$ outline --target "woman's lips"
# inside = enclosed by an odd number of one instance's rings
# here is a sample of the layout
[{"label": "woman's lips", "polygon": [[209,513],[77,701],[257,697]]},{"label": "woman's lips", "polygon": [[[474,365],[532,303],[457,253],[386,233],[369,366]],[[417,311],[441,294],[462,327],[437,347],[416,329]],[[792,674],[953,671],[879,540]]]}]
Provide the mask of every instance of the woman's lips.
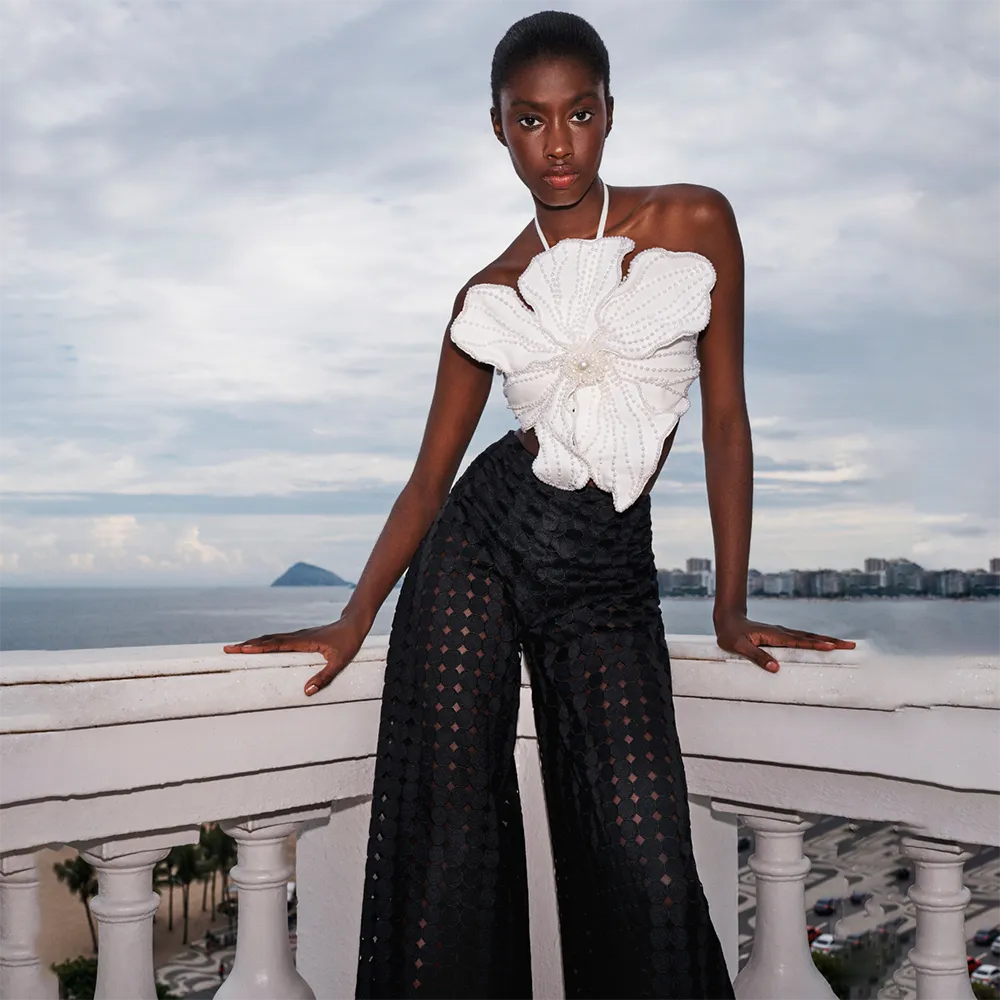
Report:
[{"label": "woman's lips", "polygon": [[551,186],[557,189],[565,189],[572,185],[579,175],[575,172],[569,173],[563,173],[552,173],[543,175],[543,179]]}]

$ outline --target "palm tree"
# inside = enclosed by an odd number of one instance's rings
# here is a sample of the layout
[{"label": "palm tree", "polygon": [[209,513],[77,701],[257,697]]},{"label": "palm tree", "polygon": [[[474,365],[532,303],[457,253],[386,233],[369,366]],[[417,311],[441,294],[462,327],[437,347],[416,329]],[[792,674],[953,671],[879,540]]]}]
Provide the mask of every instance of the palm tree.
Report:
[{"label": "palm tree", "polygon": [[183,926],[182,944],[188,944],[189,914],[189,899],[191,883],[205,876],[208,869],[200,857],[195,846],[189,844],[176,847],[171,850],[170,855],[174,870],[174,881],[181,886],[182,894]]},{"label": "palm tree", "polygon": [[[209,876],[203,879],[203,892],[201,906],[201,911],[205,912],[207,905],[209,882],[212,882],[213,898],[214,894],[216,875],[216,869],[212,855],[209,828],[206,824],[201,824],[198,848],[200,857],[205,865]],[[214,918],[214,905],[213,907],[213,920]]]},{"label": "palm tree", "polygon": [[66,884],[72,894],[79,896],[85,907],[94,953],[98,952],[98,939],[89,904],[89,900],[98,893],[98,881],[93,866],[79,855],[69,861],[54,863],[53,868],[58,880]]},{"label": "palm tree", "polygon": [[202,824],[200,831],[200,836],[198,848],[199,854],[208,873],[208,877],[203,880],[203,888],[202,911],[207,909],[208,890],[211,886],[211,920],[214,921],[216,909],[216,878],[220,868],[220,862],[225,859],[220,856],[225,854],[225,846],[224,842],[227,838],[217,824]]},{"label": "palm tree", "polygon": [[211,920],[214,921],[216,913],[216,894],[215,875],[216,871],[221,872],[224,897],[228,895],[227,886],[227,879],[229,871],[236,862],[237,854],[235,843],[216,823],[203,828],[201,846],[212,872],[211,885]]},{"label": "palm tree", "polygon": [[165,886],[168,888],[168,931],[172,932],[173,924],[173,888],[175,883],[173,869],[172,851],[166,858],[155,865],[154,870],[153,889],[159,893],[160,889]]}]

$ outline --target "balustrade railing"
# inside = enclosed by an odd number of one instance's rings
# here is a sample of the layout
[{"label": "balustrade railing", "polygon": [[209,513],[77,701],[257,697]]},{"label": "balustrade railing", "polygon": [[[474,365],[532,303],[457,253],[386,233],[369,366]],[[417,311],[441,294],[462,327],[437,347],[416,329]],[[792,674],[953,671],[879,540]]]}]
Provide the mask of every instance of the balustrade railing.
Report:
[{"label": "balustrade railing", "polygon": [[[201,823],[218,821],[237,841],[238,934],[235,962],[219,998],[339,998],[353,995],[358,927],[385,640],[374,637],[333,685],[307,702],[299,693],[318,662],[312,654],[228,657],[215,645],[4,654],[0,666],[0,997],[54,997],[54,981],[36,957],[40,926],[34,853],[44,847],[75,845],[98,872],[99,893],[91,902],[100,942],[97,997],[155,998],[151,927],[158,897],[152,891],[152,867],[174,846],[196,843]],[[722,654],[708,637],[671,637],[676,712],[687,771],[696,859],[739,998],[827,998],[834,995],[811,959],[806,933],[804,887],[810,864],[803,852],[803,836],[817,816],[832,815],[897,824],[901,832],[900,851],[916,872],[909,894],[917,917],[909,968],[918,998],[972,997],[965,956],[963,867],[972,845],[999,844],[1000,670],[995,662],[884,657],[863,648],[849,652],[786,651],[776,677]],[[534,993],[539,999],[563,996],[551,854],[526,676],[516,748],[528,844]],[[756,880],[756,918],[751,955],[739,973],[737,818],[755,833],[749,868]],[[290,834],[297,834],[297,953],[293,961],[286,930],[286,883],[294,875],[283,848]],[[906,996],[912,980],[899,974],[881,996]]]}]

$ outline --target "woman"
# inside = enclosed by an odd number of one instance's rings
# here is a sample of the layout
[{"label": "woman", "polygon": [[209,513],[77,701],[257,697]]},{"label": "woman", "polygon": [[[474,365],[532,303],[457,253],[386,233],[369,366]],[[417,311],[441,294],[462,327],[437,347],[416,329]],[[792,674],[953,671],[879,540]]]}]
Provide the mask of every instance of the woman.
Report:
[{"label": "woman", "polygon": [[[707,478],[718,569],[714,619],[719,645],[773,672],[779,665],[763,647],[848,648],[851,642],[748,621],[745,600],[751,517],[752,454],[743,383],[743,262],[730,204],[715,190],[689,185],[609,189],[598,173],[613,114],[607,51],[591,25],[571,13],[543,12],[516,22],[497,47],[492,67],[493,129],[535,202],[536,219],[459,293],[443,344],[436,387],[419,457],[339,621],[225,647],[229,652],[307,651],[323,653],[327,665],[305,685],[308,696],[324,688],[355,656],[381,604],[405,569],[388,651],[362,920],[357,997],[528,997],[531,991],[523,834],[513,753],[522,651],[529,666],[554,854],[567,997],[731,997],[733,992],[694,863],[683,766],[674,722],[668,660],[652,553],[649,492],[666,458],[693,379],[701,369]],[[504,374],[506,396],[521,425],[477,457],[453,489],[449,489],[487,400],[495,368]]]}]

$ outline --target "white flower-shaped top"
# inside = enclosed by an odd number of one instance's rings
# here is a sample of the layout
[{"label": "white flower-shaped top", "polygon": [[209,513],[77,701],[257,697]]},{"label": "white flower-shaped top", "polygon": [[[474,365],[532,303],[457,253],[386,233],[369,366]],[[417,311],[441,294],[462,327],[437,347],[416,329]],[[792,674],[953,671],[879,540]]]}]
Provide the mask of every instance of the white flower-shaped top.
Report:
[{"label": "white flower-shaped top", "polygon": [[524,429],[534,428],[540,445],[532,468],[538,479],[560,489],[580,489],[590,480],[613,495],[615,509],[620,512],[635,502],[656,470],[664,442],[688,407],[687,389],[698,374],[697,336],[708,324],[715,269],[702,254],[650,249],[635,255],[623,280],[622,263],[635,244],[626,237],[604,237],[593,240],[567,239],[534,257],[513,288],[495,284],[477,284],[467,290],[464,307],[450,328],[452,341],[470,356],[503,372],[506,400]]}]

